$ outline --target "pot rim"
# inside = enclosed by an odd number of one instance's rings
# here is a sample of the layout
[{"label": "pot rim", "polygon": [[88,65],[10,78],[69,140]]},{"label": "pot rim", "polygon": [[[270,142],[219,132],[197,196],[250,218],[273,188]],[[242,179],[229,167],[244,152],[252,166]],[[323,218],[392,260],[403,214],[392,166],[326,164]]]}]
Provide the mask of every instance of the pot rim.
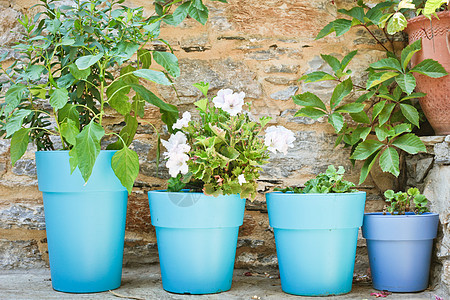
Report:
[{"label": "pot rim", "polygon": [[422,214],[408,213],[410,214],[400,215],[396,215],[386,214],[386,215],[381,212],[372,212],[370,213],[364,213],[364,216],[367,217],[382,219],[383,218],[395,219],[414,218],[434,217],[439,215],[438,213],[430,212],[426,212]]},{"label": "pot rim", "polygon": [[[426,16],[422,15],[419,15],[407,20],[408,25],[420,22],[428,21],[429,20]],[[443,18],[450,18],[450,11],[441,11],[436,13],[439,19],[437,19],[433,14],[432,16],[432,20],[435,21],[439,21]]]}]

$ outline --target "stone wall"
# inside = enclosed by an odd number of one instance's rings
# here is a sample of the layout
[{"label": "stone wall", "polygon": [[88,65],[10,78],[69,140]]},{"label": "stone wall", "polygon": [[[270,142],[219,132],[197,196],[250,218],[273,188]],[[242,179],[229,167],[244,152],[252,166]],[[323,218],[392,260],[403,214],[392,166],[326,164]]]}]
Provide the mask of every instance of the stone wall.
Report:
[{"label": "stone wall", "polygon": [[[191,84],[200,81],[210,82],[212,95],[222,88],[231,88],[236,91],[245,91],[248,101],[253,101],[252,112],[255,116],[266,115],[273,117],[272,124],[280,124],[294,131],[297,138],[294,149],[285,157],[273,154],[270,164],[265,167],[259,185],[260,195],[254,203],[248,203],[243,226],[240,231],[236,262],[237,267],[256,269],[275,269],[277,265],[273,234],[269,226],[263,194],[278,185],[300,185],[326,169],[329,164],[344,165],[348,172],[348,180],[358,181],[360,164],[353,168],[348,158],[349,152],[341,147],[333,148],[336,135],[323,118],[316,121],[301,117],[293,117],[296,107],[290,98],[295,93],[309,91],[316,93],[328,102],[334,84],[326,83],[300,83],[296,80],[307,71],[328,70],[319,54],[333,54],[341,57],[355,49],[359,51],[350,67],[356,74],[356,78],[363,78],[362,72],[368,64],[384,54],[364,31],[356,29],[340,38],[332,36],[316,41],[314,38],[321,28],[336,17],[338,8],[350,8],[354,0],[273,0],[269,1],[251,0],[229,0],[229,4],[205,1],[210,10],[210,18],[206,26],[202,26],[190,18],[176,28],[166,26],[160,35],[173,46],[175,53],[180,60],[181,75],[175,82],[179,97],[171,89],[160,86],[151,86],[152,90],[166,101],[178,105],[180,111],[194,110],[193,103],[201,96]],[[9,159],[9,142],[2,140],[0,144],[0,268],[39,267],[46,265],[48,261],[41,193],[38,192],[33,149],[31,145],[25,156],[12,168]],[[168,174],[163,164],[157,173],[155,158],[155,133],[149,125],[141,125],[132,147],[138,152],[141,165],[140,173],[132,193],[129,197],[124,264],[157,262],[156,238],[151,225],[146,190],[165,188]],[[0,0],[0,52],[8,51],[10,59],[16,56],[10,47],[17,38],[17,18],[25,13],[30,13],[30,8],[37,0]],[[392,177],[377,171],[359,188],[368,192],[366,211],[380,210],[383,205],[379,191],[398,186],[399,182]],[[364,239],[359,239],[356,271],[358,278],[366,278],[368,267]],[[154,124],[164,133],[164,128],[159,121],[159,110],[147,105],[145,119]],[[105,118],[110,130],[120,130],[122,125],[116,115],[110,113]],[[144,6],[149,14],[153,6],[148,1],[128,0],[126,4],[132,6]],[[147,48],[164,47],[164,44],[151,44]]]}]

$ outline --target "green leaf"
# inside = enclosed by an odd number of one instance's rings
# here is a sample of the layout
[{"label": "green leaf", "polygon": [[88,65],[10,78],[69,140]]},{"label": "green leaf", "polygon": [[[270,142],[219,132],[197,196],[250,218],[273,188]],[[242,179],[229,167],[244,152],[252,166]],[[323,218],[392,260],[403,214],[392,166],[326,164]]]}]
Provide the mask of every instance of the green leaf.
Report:
[{"label": "green leaf", "polygon": [[188,13],[188,9],[190,5],[190,2],[185,2],[176,9],[172,15],[173,19],[173,23],[171,23],[171,25],[176,26],[179,24],[187,17]]},{"label": "green leaf", "polygon": [[395,104],[393,103],[387,103],[384,107],[380,113],[378,117],[379,122],[379,126],[383,125],[384,124],[388,121],[395,106]]},{"label": "green leaf", "polygon": [[335,32],[334,25],[334,21],[329,23],[318,33],[318,34],[315,39],[317,40],[322,38],[332,33],[333,32]]},{"label": "green leaf", "polygon": [[137,177],[139,173],[139,158],[136,152],[132,150],[127,147],[123,147],[123,148],[115,153],[112,158],[111,163],[111,167],[123,186],[127,188],[129,194],[131,194],[134,182]]},{"label": "green leaf", "polygon": [[103,57],[103,53],[100,53],[96,55],[91,55],[83,56],[79,58],[75,61],[75,63],[79,70],[84,70],[90,67],[96,63]]},{"label": "green leaf", "polygon": [[326,112],[326,107],[324,103],[314,94],[310,92],[304,92],[306,93],[299,94],[292,97],[295,104],[308,107],[308,106],[322,109]]},{"label": "green leaf", "polygon": [[[207,97],[207,95],[209,88],[209,83],[202,82],[198,82],[198,83],[193,84],[193,86],[200,90],[205,97]],[[205,107],[204,112],[206,109]]]},{"label": "green leaf", "polygon": [[366,140],[358,145],[353,153],[350,158],[352,159],[361,160],[367,159],[370,156],[383,146],[384,146],[384,144],[376,140]]},{"label": "green leaf", "polygon": [[60,125],[61,129],[61,133],[65,140],[72,145],[76,145],[76,137],[79,133],[79,129],[76,125],[75,122],[70,119],[67,119],[66,122],[65,122]]},{"label": "green leaf", "polygon": [[342,70],[345,69],[350,62],[357,53],[357,50],[355,50],[351,52],[346,55],[343,59],[341,63],[341,66]]},{"label": "green leaf", "polygon": [[366,112],[362,111],[358,113],[350,113],[351,118],[356,122],[360,123],[369,124],[370,124],[370,120]]},{"label": "green leaf", "polygon": [[407,46],[402,50],[401,55],[401,60],[402,68],[405,70],[413,55],[415,53],[420,50],[421,50],[421,39],[418,40]]},{"label": "green leaf", "polygon": [[384,58],[386,59],[382,59],[374,63],[370,64],[370,68],[371,67],[375,69],[386,70],[392,70],[401,72],[403,71],[399,61],[397,59],[393,58]]},{"label": "green leaf", "polygon": [[448,73],[442,65],[438,62],[434,60],[430,59],[426,59],[417,64],[413,69],[412,67],[411,72],[415,72],[434,78],[439,78],[448,75]]},{"label": "green leaf", "polygon": [[139,49],[140,45],[136,43],[132,42],[125,41],[121,41],[118,45],[117,48],[117,52],[118,52],[115,56],[115,60],[117,61],[119,66],[123,64],[123,63],[131,58],[136,52]]},{"label": "green leaf", "polygon": [[351,113],[358,113],[364,110],[365,105],[361,103],[349,103],[339,107],[335,110],[336,112]]},{"label": "green leaf", "polygon": [[334,90],[332,96],[330,100],[330,104],[332,110],[333,109],[343,100],[343,98],[350,94],[353,88],[353,84],[351,79],[349,78],[344,81],[343,82],[338,84]]},{"label": "green leaf", "polygon": [[345,14],[352,17],[356,19],[362,23],[364,23],[364,17],[365,15],[364,10],[362,7],[356,6],[349,10],[343,9],[339,9],[338,12]]},{"label": "green leaf", "polygon": [[161,72],[148,69],[140,69],[135,71],[134,70],[133,74],[138,77],[144,78],[144,79],[152,81],[159,84],[166,85],[170,85],[172,84],[167,78],[164,73]]},{"label": "green leaf", "polygon": [[403,123],[401,123],[393,127],[394,133],[394,137],[399,135],[405,132],[411,132],[411,124]]},{"label": "green leaf", "polygon": [[344,122],[343,116],[340,114],[336,112],[335,112],[330,115],[329,116],[328,121],[334,128],[336,132],[340,132],[343,126]]},{"label": "green leaf", "polygon": [[313,119],[317,119],[327,114],[323,111],[312,107],[304,107],[297,111],[294,116],[295,117],[303,116],[308,117]]},{"label": "green leaf", "polygon": [[329,80],[334,80],[335,78],[331,75],[325,72],[321,71],[317,71],[315,72],[309,73],[302,76],[299,80],[304,80],[305,83],[311,82],[315,82]]},{"label": "green leaf", "polygon": [[322,59],[327,62],[328,66],[329,64],[331,68],[332,68],[334,72],[336,72],[341,69],[341,65],[338,59],[334,57],[335,56],[321,54]]},{"label": "green leaf", "polygon": [[26,152],[29,141],[29,135],[30,129],[28,128],[21,128],[13,134],[11,141],[10,154],[12,165],[14,166],[15,162],[21,158],[24,154]]},{"label": "green leaf", "polygon": [[424,7],[423,14],[429,18],[431,18],[431,15],[435,13],[443,4],[448,3],[448,1],[444,0],[427,0]]},{"label": "green leaf", "polygon": [[69,98],[68,91],[64,88],[58,88],[54,90],[50,97],[49,102],[52,107],[58,110],[59,109],[63,108],[67,103]]},{"label": "green leaf", "polygon": [[366,159],[361,169],[359,184],[362,184],[366,179],[369,173],[381,152],[382,151],[378,150]]},{"label": "green leaf", "polygon": [[384,108],[387,101],[384,100],[377,103],[373,106],[372,116],[372,120],[376,120],[375,119],[381,112]]},{"label": "green leaf", "polygon": [[69,157],[70,173],[72,174],[74,172],[78,165],[78,160],[75,148],[72,148],[69,152]]},{"label": "green leaf", "polygon": [[79,80],[86,80],[90,74],[91,72],[90,68],[89,68],[82,70],[78,69],[77,65],[74,63],[73,63],[69,65],[69,70],[73,77]]},{"label": "green leaf", "polygon": [[409,95],[410,94],[411,94],[416,86],[416,81],[414,77],[411,73],[407,73],[405,74],[401,74],[395,78],[396,81],[402,90]]},{"label": "green leaf", "polygon": [[206,112],[207,107],[208,103],[209,102],[207,98],[204,98],[200,100],[195,102],[194,105],[198,107],[202,112]]},{"label": "green leaf", "polygon": [[397,12],[393,14],[393,15],[389,20],[386,28],[388,33],[392,35],[403,30],[407,27],[407,21],[405,16],[400,12]]},{"label": "green leaf", "polygon": [[139,60],[142,65],[143,68],[147,69],[151,66],[152,58],[151,51],[142,48],[138,50],[138,54]]},{"label": "green leaf", "polygon": [[169,111],[178,114],[178,109],[174,109],[173,106],[163,101],[159,98],[153,93],[151,91],[140,85],[137,85],[134,84],[130,85],[133,90],[142,97],[142,99],[151,104],[165,111]]},{"label": "green leaf", "polygon": [[58,122],[60,122],[60,123],[64,122],[66,118],[72,120],[75,124],[75,126],[79,129],[80,125],[79,119],[80,115],[77,109],[77,107],[78,106],[67,103],[64,107],[59,110],[58,111]]},{"label": "green leaf", "polygon": [[164,68],[168,73],[174,77],[178,77],[180,75],[180,71],[177,57],[173,54],[169,52],[160,52],[157,51],[153,52],[153,57],[155,61],[159,64],[164,67]]},{"label": "green leaf", "polygon": [[7,105],[5,109],[5,114],[8,114],[12,112],[20,103],[24,96],[24,94],[27,89],[27,87],[23,84],[18,84],[12,85],[5,94],[5,101]]},{"label": "green leaf", "polygon": [[382,142],[383,141],[389,136],[389,132],[385,128],[376,126],[378,127],[375,127],[375,132],[378,140]]},{"label": "green leaf", "polygon": [[106,91],[106,93],[108,100],[108,104],[119,113],[125,116],[130,113],[131,109],[131,104],[129,101],[130,97],[128,95],[131,89],[130,85],[126,83],[122,80],[118,80],[109,85]]},{"label": "green leaf", "polygon": [[400,136],[393,143],[392,141],[392,145],[397,147],[411,154],[415,154],[419,152],[426,152],[426,148],[422,141],[421,141],[419,137],[412,133],[411,133]]},{"label": "green leaf", "polygon": [[[122,128],[119,134],[125,143],[125,147],[129,147],[129,146],[132,142],[136,133],[138,125],[139,125],[137,120],[136,117],[129,115],[128,114],[125,118],[126,125]],[[123,143],[121,139],[118,139],[117,141],[113,143],[108,145],[106,149],[109,150],[119,150],[123,148],[124,147]]]},{"label": "green leaf", "polygon": [[189,5],[188,12],[189,16],[196,20],[203,25],[205,25],[207,21],[208,17],[208,11],[207,7],[203,5],[199,7],[202,9],[200,9],[194,5],[195,1],[192,1],[190,7]]},{"label": "green leaf", "polygon": [[396,76],[400,74],[396,72],[374,72],[370,74],[368,79],[367,82],[367,89],[369,89],[386,81],[387,80]]},{"label": "green leaf", "polygon": [[336,33],[336,37],[338,37],[349,31],[352,25],[352,21],[345,19],[336,19],[333,24],[334,29]]},{"label": "green leaf", "polygon": [[413,124],[418,127],[419,127],[419,114],[417,110],[414,106],[408,104],[402,103],[401,102],[400,107],[402,113],[405,117],[408,120]]},{"label": "green leaf", "polygon": [[31,110],[23,109],[19,109],[14,112],[6,121],[5,127],[6,131],[6,138],[8,138],[21,128],[23,123],[24,118],[25,118],[32,112]]},{"label": "green leaf", "polygon": [[399,168],[399,157],[398,153],[394,148],[390,147],[386,148],[380,157],[379,164],[383,172],[388,172],[392,174],[397,177],[400,173]]},{"label": "green leaf", "polygon": [[85,126],[81,132],[76,136],[76,143],[74,147],[78,161],[78,167],[85,182],[87,182],[91,174],[97,157],[100,152],[100,139],[104,136],[105,132],[102,126],[92,120],[89,124]]}]

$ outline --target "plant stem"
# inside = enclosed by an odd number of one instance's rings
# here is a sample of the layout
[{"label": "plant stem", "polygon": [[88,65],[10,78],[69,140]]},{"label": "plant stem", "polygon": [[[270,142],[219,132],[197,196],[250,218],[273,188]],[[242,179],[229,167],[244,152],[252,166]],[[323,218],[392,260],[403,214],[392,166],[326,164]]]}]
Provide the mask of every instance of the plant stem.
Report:
[{"label": "plant stem", "polygon": [[385,51],[389,52],[389,51],[384,45],[372,32],[364,23],[363,25],[360,26],[363,26],[365,28],[376,41],[379,44],[385,49]]}]

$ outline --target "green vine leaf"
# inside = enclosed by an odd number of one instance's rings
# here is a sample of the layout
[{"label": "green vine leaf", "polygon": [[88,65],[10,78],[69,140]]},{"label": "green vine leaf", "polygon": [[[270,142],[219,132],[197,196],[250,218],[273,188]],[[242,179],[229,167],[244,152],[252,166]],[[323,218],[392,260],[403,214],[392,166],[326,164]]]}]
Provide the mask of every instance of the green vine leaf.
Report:
[{"label": "green vine leaf", "polygon": [[132,150],[127,147],[123,147],[122,149],[118,151],[113,155],[111,163],[111,167],[123,186],[127,188],[129,194],[131,194],[134,182],[137,177],[139,173],[139,158],[136,152]]}]

